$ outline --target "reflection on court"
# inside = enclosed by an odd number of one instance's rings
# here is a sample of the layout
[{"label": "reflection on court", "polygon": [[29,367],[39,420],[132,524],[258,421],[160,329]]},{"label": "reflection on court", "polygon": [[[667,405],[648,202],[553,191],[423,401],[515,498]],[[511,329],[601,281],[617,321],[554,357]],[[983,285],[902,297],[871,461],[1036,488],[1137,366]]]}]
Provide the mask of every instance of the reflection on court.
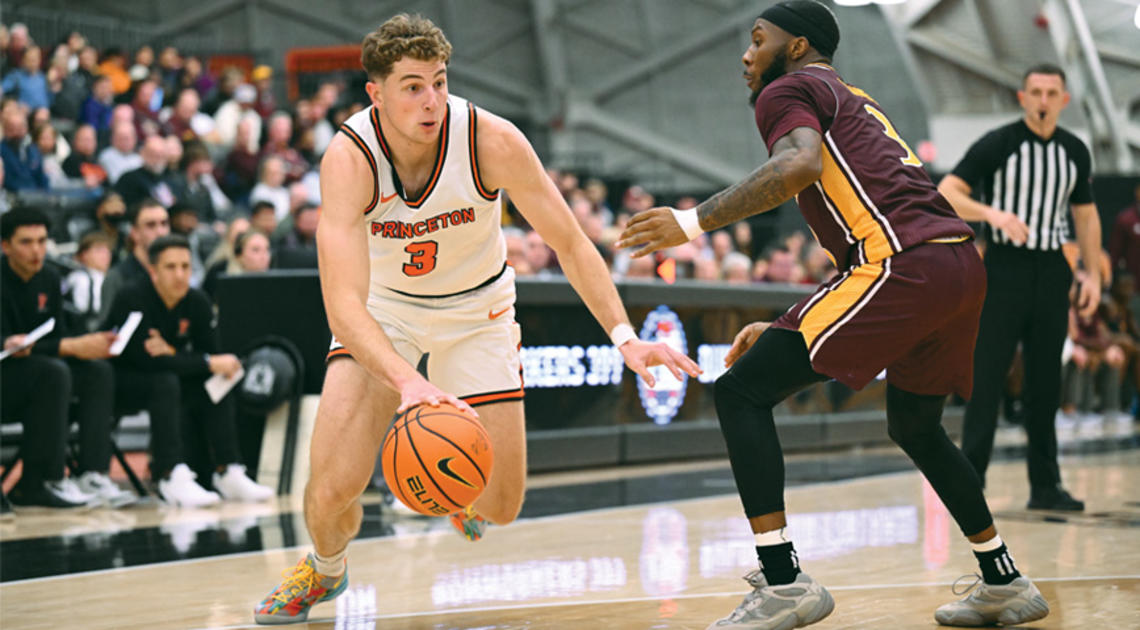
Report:
[{"label": "reflection on court", "polygon": [[[752,542],[737,497],[720,496],[526,519],[505,528],[492,528],[478,544],[462,540],[440,521],[396,516],[369,505],[370,537],[353,543],[349,559],[350,589],[333,604],[318,604],[309,623],[294,627],[346,630],[536,628],[699,629],[731,610],[747,587],[739,577],[756,566]],[[232,511],[218,511],[212,522],[202,510],[180,515],[150,508],[128,512],[134,520],[117,524],[92,514],[88,529],[62,534],[56,554],[98,543],[98,528],[121,529],[106,538],[116,539],[140,526],[157,546],[174,547],[185,560],[3,583],[0,588],[2,626],[17,628],[253,628],[250,609],[304,551],[304,530],[280,529],[292,521],[295,505],[283,500],[277,512],[254,514],[255,527]],[[967,544],[933,492],[915,472],[904,472],[788,489],[789,528],[805,569],[832,590],[838,608],[819,628],[931,628],[933,608],[954,598],[949,585],[976,568]],[[1027,512],[1023,461],[997,463],[990,475],[990,502],[1021,569],[1037,581],[1054,612],[1034,628],[1136,627],[1140,605],[1140,547],[1136,544],[1140,513],[1134,486],[1140,472],[1140,451],[1134,444],[1119,451],[1066,457],[1062,465],[1068,486],[1090,503],[1083,516]],[[232,537],[262,549],[197,560],[208,541]],[[17,525],[3,525],[4,544],[37,540],[29,531],[13,538]]]}]

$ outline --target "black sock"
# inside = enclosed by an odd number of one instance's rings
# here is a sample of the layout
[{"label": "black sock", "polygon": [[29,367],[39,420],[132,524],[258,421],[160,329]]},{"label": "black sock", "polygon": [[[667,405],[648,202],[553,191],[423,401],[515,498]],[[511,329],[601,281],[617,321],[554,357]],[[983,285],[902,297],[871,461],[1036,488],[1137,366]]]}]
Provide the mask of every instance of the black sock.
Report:
[{"label": "black sock", "polygon": [[768,585],[778,585],[792,583],[800,572],[797,558],[792,541],[776,545],[764,546],[755,546],[760,566]]},{"label": "black sock", "polygon": [[985,584],[1000,585],[1008,584],[1021,575],[1014,564],[1013,560],[1004,542],[999,548],[989,551],[981,552],[975,551],[974,554],[978,560]]}]

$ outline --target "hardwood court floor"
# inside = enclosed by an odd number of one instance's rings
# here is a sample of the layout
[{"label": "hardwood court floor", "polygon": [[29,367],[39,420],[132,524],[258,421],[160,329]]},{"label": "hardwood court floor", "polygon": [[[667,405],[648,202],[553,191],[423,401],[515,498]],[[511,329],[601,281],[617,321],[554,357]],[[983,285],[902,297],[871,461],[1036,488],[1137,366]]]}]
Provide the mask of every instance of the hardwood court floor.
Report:
[{"label": "hardwood court floor", "polygon": [[[311,622],[291,627],[344,630],[557,628],[624,629],[701,629],[736,606],[747,586],[738,578],[756,566],[751,539],[727,475],[709,479],[717,496],[525,519],[505,528],[491,528],[481,543],[466,543],[440,520],[400,518],[384,537],[359,540],[350,547],[350,590],[335,602],[316,606]],[[952,599],[951,582],[977,569],[967,544],[933,493],[915,472],[900,472],[837,482],[817,483],[790,488],[787,493],[791,529],[803,567],[832,591],[838,607],[818,628],[933,628],[932,609]],[[1079,516],[1025,511],[1025,468],[1022,460],[995,463],[989,476],[990,502],[1021,571],[1036,579],[1053,612],[1030,628],[1140,628],[1140,452],[1134,439],[1120,450],[1062,458],[1066,486],[1088,502],[1088,511]],[[306,551],[303,531],[290,536],[260,535],[260,550],[209,558],[109,569],[4,583],[0,588],[0,627],[57,629],[253,628],[251,608]],[[210,510],[179,515],[154,507],[128,510],[139,524],[200,522]],[[23,515],[0,530],[7,544],[32,544],[28,530],[48,524]],[[262,521],[290,518],[291,502],[255,508]],[[240,518],[241,506],[227,506],[212,518],[218,529]],[[176,526],[162,535],[174,539],[179,532]]]}]

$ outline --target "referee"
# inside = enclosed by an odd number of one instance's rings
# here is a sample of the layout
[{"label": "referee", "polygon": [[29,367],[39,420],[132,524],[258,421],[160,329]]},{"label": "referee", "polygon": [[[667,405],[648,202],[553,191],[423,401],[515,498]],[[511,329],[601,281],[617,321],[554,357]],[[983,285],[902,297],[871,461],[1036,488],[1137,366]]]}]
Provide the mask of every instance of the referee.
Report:
[{"label": "referee", "polygon": [[[1058,126],[1058,117],[1070,100],[1062,68],[1043,63],[1027,70],[1017,96],[1025,117],[989,132],[971,146],[961,161],[938,187],[963,219],[988,223],[985,263],[988,284],[975,351],[973,395],[966,408],[962,449],[983,481],[992,452],[999,402],[1017,343],[1022,342],[1027,403],[1028,467],[1030,486],[1029,509],[1082,511],[1085,505],[1062,488],[1057,456],[1055,417],[1060,402],[1062,349],[1067,333],[1070,287],[1074,277],[1061,251],[1070,206],[1082,261],[1098,260],[1101,243],[1101,227],[1090,184],[1091,159],[1088,149],[1074,134]],[[1097,264],[1085,264],[1088,280],[1079,286],[1078,307],[1083,315],[1091,315],[1099,305],[1101,281]],[[980,201],[970,198],[977,189]]]}]

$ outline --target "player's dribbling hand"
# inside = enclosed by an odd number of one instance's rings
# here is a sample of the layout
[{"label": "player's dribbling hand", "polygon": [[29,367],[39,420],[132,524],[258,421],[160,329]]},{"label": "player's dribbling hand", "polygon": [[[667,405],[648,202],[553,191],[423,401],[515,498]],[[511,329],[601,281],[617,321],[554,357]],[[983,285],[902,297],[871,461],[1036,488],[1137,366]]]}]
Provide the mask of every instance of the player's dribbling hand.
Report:
[{"label": "player's dribbling hand", "polygon": [[622,353],[626,364],[629,368],[643,378],[649,387],[654,387],[656,380],[647,368],[660,365],[665,366],[678,380],[682,380],[682,373],[686,373],[695,378],[701,373],[699,366],[687,356],[678,352],[664,343],[650,343],[636,338],[621,345],[619,349]]},{"label": "player's dribbling hand", "polygon": [[401,414],[413,406],[423,403],[433,406],[438,406],[442,403],[448,403],[473,416],[478,417],[477,412],[467,403],[455,396],[441,390],[422,377],[420,377],[407,383],[400,389],[401,401],[396,414]]},{"label": "player's dribbling hand", "polygon": [[657,207],[637,214],[632,217],[615,245],[620,248],[642,246],[630,255],[634,258],[638,258],[660,250],[686,243],[690,240],[685,234],[669,207]]},{"label": "player's dribbling hand", "polygon": [[746,352],[749,350],[759,337],[771,324],[770,322],[754,322],[746,326],[737,334],[729,351],[725,357],[725,366],[729,367]]}]

